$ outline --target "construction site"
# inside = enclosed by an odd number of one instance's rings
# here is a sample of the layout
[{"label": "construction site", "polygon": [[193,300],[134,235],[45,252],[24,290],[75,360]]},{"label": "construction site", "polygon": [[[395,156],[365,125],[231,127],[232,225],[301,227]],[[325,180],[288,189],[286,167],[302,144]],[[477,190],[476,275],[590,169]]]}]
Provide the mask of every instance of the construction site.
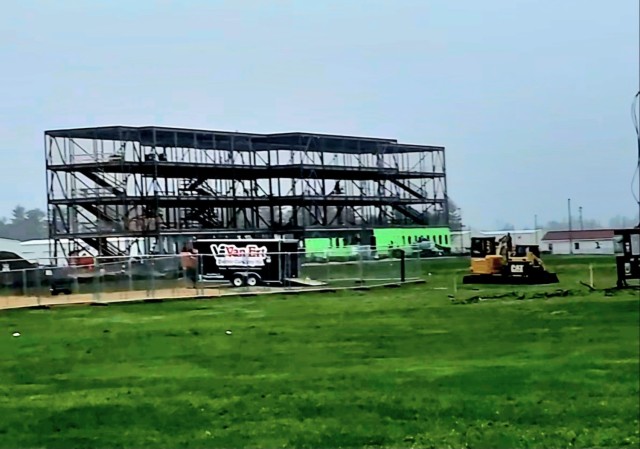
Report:
[{"label": "construction site", "polygon": [[[8,262],[2,282],[21,305],[22,296],[39,301],[48,294],[75,294],[76,301],[131,300],[160,297],[217,296],[234,293],[223,289],[229,286],[257,292],[290,290],[294,288],[349,288],[419,280],[423,278],[421,259],[448,255],[455,246],[450,227],[445,148],[441,146],[408,144],[392,139],[305,133],[262,134],[159,127],[108,126],[45,131],[46,176],[49,234],[49,260],[44,264],[22,261]],[[557,275],[546,270],[538,237],[533,241],[515,240],[509,234],[471,237],[471,265],[462,283],[551,284],[560,282]],[[637,264],[630,249],[619,270],[619,286],[634,273],[623,266]]]}]

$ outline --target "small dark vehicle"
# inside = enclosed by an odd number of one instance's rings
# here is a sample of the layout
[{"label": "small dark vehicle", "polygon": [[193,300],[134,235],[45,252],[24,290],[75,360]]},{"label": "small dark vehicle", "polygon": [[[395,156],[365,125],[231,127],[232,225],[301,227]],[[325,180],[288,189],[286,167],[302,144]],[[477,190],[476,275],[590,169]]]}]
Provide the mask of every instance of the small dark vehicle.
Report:
[{"label": "small dark vehicle", "polygon": [[51,295],[56,296],[60,294],[70,295],[73,291],[74,279],[71,275],[71,269],[68,267],[44,267],[45,276],[48,282]]},{"label": "small dark vehicle", "polygon": [[10,289],[22,291],[26,288],[38,288],[42,286],[48,286],[52,295],[57,295],[61,293],[67,294],[71,294],[74,280],[70,272],[68,267],[54,267],[42,266],[28,261],[14,253],[8,252],[0,252],[0,288]]}]

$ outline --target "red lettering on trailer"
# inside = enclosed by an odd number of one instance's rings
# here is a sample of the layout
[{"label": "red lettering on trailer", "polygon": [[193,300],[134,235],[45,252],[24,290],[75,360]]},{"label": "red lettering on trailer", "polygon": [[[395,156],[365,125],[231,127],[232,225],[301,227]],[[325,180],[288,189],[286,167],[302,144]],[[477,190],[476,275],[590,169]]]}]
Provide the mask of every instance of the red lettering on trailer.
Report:
[{"label": "red lettering on trailer", "polygon": [[266,262],[269,262],[268,251],[266,246],[259,246],[255,244],[249,244],[244,247],[239,247],[234,244],[221,244],[211,244],[211,250],[218,266],[232,266],[251,267],[264,266]]}]

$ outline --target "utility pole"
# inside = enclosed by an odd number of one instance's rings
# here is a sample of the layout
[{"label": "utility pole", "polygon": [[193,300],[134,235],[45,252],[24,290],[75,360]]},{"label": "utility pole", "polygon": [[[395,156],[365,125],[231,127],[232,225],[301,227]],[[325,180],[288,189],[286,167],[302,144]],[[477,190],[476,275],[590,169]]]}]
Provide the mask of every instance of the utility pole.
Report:
[{"label": "utility pole", "polygon": [[[635,130],[637,135],[638,151],[637,159],[638,189],[638,196],[637,200],[638,204],[638,219],[639,221],[637,225],[640,227],[640,132],[638,120],[639,119],[638,114],[636,107],[640,98],[640,75],[638,81],[638,91],[634,99],[633,109],[634,121]],[[640,63],[640,33],[638,36],[638,51],[639,65]],[[640,8],[638,20],[640,25]]]},{"label": "utility pole", "polygon": [[571,207],[571,200],[569,197],[568,202],[568,217],[569,233],[570,253],[571,254],[573,254],[573,249],[572,228]]},{"label": "utility pole", "polygon": [[[638,219],[639,221],[637,225],[640,226],[640,131],[636,128],[638,143],[638,148],[637,165],[638,185]],[[640,97],[640,89],[637,95]]]},{"label": "utility pole", "polygon": [[536,213],[534,216],[534,230],[536,241],[536,245],[539,245],[538,236],[538,218]]},{"label": "utility pole", "polygon": [[[638,141],[638,154],[637,167],[638,173],[637,171],[638,177],[638,217],[639,223],[638,221],[638,226],[640,226],[640,132],[637,131]],[[640,90],[638,93],[639,97],[640,95]]]},{"label": "utility pole", "polygon": [[579,209],[579,216],[580,230],[584,230],[583,223],[582,206],[580,206]]}]

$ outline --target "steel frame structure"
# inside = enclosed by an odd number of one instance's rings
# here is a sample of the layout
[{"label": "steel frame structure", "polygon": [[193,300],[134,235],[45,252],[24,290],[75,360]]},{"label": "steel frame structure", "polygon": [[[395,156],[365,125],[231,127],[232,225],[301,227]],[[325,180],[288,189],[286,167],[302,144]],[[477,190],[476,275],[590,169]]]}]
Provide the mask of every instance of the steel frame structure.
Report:
[{"label": "steel frame structure", "polygon": [[250,234],[256,236],[287,234],[302,237],[307,231],[358,230],[383,226],[415,226],[448,225],[445,147],[402,144],[393,139],[368,138],[302,133],[257,134],[157,127],[112,126],[45,131],[45,143],[49,231],[53,257],[67,256],[71,251],[88,246],[105,255],[125,255],[128,243],[112,243],[118,236],[159,243],[162,237],[199,234],[214,235]]}]

